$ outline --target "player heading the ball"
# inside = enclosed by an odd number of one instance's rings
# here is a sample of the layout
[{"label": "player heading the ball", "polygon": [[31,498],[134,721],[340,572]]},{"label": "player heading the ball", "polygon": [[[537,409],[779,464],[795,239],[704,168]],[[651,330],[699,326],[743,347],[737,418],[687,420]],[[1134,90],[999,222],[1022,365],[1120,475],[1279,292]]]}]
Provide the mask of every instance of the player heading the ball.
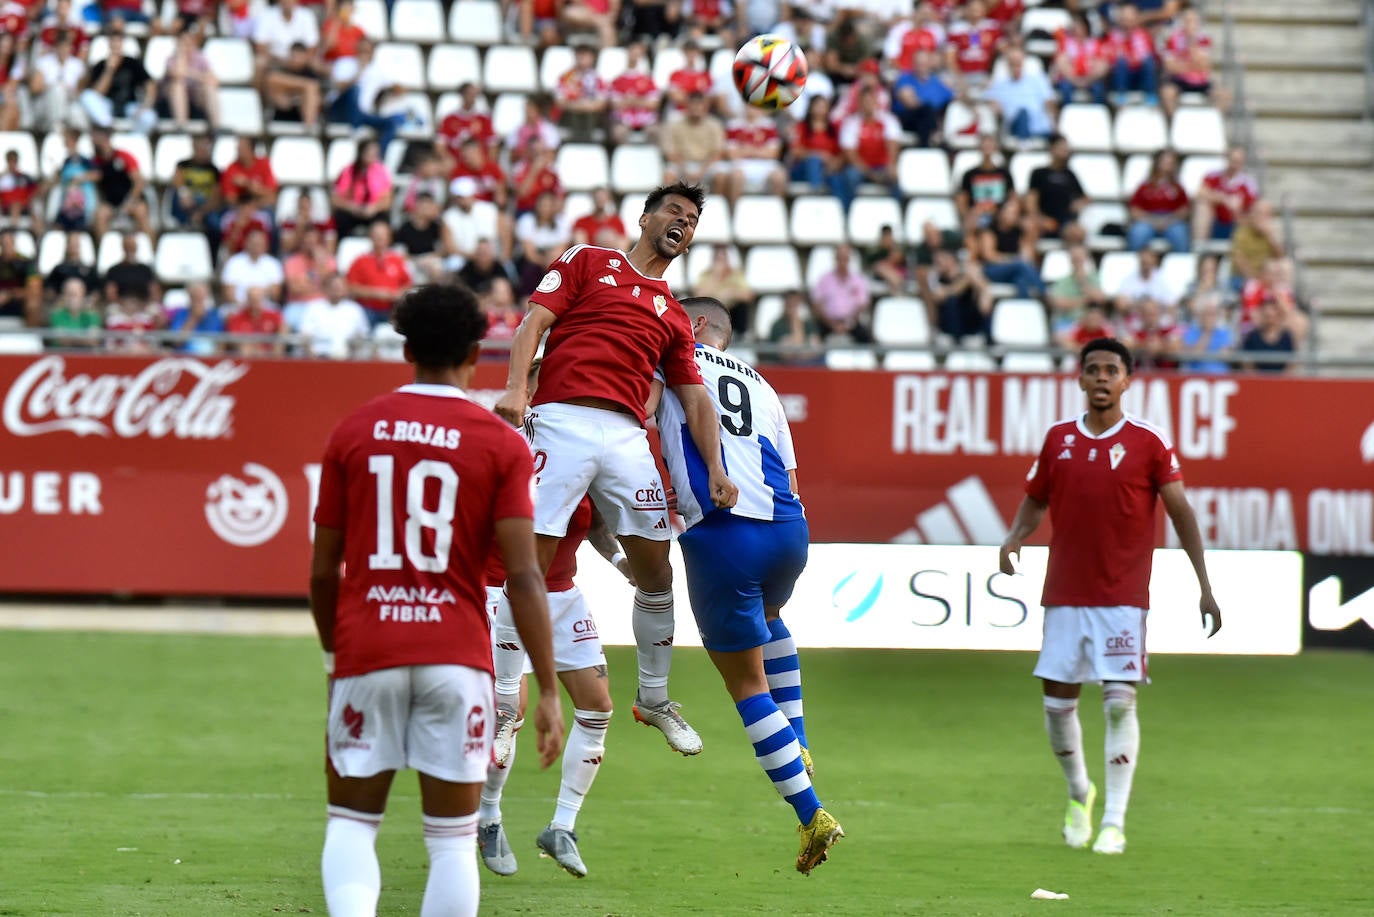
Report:
[{"label": "player heading the ball", "polygon": [[405,294],[391,320],[405,339],[405,358],[415,365],[415,382],[371,401],[344,418],[331,434],[322,464],[310,585],[311,607],[331,677],[327,729],[328,821],[322,861],[323,885],[331,915],[375,915],[381,883],[375,840],[395,772],[403,767],[419,771],[425,841],[431,861],[422,912],[475,916],[480,895],[476,853],[477,808],[495,730],[492,666],[483,576],[490,545],[497,544],[505,565],[513,619],[532,662],[540,693],[535,718],[541,762],[546,767],[557,757],[564,737],[545,589],[533,538],[532,463],[528,447],[513,430],[466,395],[487,325],[473,293],[462,285],[424,286]]},{"label": "player heading the ball", "polygon": [[[628,253],[590,245],[573,246],[552,265],[530,298],[530,308],[512,340],[506,389],[494,408],[510,424],[524,427],[534,453],[536,476],[535,525],[541,569],[547,571],[578,502],[588,493],[625,550],[636,585],[632,619],[638,654],[638,692],[632,712],[637,720],[662,730],[671,748],[687,756],[701,752],[701,739],[679,714],[667,691],[674,631],[670,535],[664,486],[651,453],[644,424],[651,382],[657,367],[683,404],[693,440],[706,465],[709,499],[717,506],[732,507],[739,493],[722,464],[716,414],[696,366],[691,324],[663,278],[664,270],[691,245],[705,196],[701,188],[680,182],[657,188],[648,195],[639,221],[640,237]],[[527,383],[530,365],[547,331],[538,389],[531,400]]]}]

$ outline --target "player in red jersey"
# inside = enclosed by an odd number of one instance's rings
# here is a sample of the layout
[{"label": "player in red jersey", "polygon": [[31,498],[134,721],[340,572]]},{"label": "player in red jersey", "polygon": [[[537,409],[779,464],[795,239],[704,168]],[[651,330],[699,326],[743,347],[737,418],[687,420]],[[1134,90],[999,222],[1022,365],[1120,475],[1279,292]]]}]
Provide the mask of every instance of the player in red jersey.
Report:
[{"label": "player in red jersey", "polygon": [[[688,317],[661,276],[669,264],[690,247],[705,195],[700,188],[680,182],[651,191],[639,220],[641,236],[629,253],[586,245],[574,246],[552,265],[530,298],[530,308],[512,340],[507,387],[494,409],[512,425],[524,424],[536,457],[537,485],[535,526],[542,569],[547,570],[576,506],[588,492],[625,549],[636,584],[633,618],[639,660],[639,689],[633,711],[636,719],[661,729],[673,749],[688,755],[701,751],[701,738],[683,721],[667,692],[674,628],[669,526],[663,485],[644,430],[645,408],[656,366],[682,402],[695,445],[707,464],[711,498],[720,506],[733,506],[738,494],[722,463],[717,417],[695,364],[693,335]],[[527,375],[544,332],[548,332],[539,387],[531,402]]]},{"label": "player in red jersey", "polygon": [[1145,634],[1155,527],[1156,498],[1161,499],[1196,573],[1201,591],[1200,612],[1211,637],[1221,628],[1221,614],[1211,590],[1199,527],[1186,497],[1178,458],[1163,432],[1123,412],[1120,399],[1130,383],[1133,366],[1130,349],[1115,339],[1098,337],[1080,350],[1080,386],[1087,395],[1087,412],[1052,426],[1030,471],[1024,499],[999,557],[1002,572],[1011,576],[1023,542],[1035,531],[1048,508],[1054,523],[1042,601],[1045,615],[1042,649],[1034,674],[1043,680],[1045,722],[1051,746],[1066,776],[1070,797],[1062,836],[1075,849],[1086,846],[1092,835],[1091,813],[1097,790],[1087,776],[1077,706],[1082,682],[1104,683],[1106,794],[1101,830],[1092,850],[1108,855],[1125,852],[1124,820],[1139,748],[1135,684],[1147,680]]},{"label": "player in red jersey", "polygon": [[310,588],[312,610],[331,677],[327,734],[328,820],[321,871],[329,910],[334,916],[375,915],[381,880],[374,844],[395,771],[406,766],[419,771],[425,840],[431,860],[423,913],[476,915],[480,884],[475,859],[478,802],[495,732],[491,650],[483,594],[483,568],[494,539],[504,557],[515,622],[529,651],[540,692],[535,720],[544,767],[559,754],[563,727],[554,671],[547,605],[532,534],[532,465],[528,447],[507,426],[463,394],[474,373],[486,322],[473,293],[463,286],[431,286],[413,290],[395,307],[394,325],[405,338],[405,358],[416,365],[416,383],[375,399],[346,417],[330,436],[321,472]]}]

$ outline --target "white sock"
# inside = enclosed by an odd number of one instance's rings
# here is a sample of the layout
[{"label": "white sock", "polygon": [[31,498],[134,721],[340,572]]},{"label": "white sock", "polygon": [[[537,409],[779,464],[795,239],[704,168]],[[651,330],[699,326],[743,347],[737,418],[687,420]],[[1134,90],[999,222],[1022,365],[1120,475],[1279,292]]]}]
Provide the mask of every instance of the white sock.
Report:
[{"label": "white sock", "polygon": [[574,709],[574,723],[563,751],[562,766],[562,780],[552,825],[572,831],[584,798],[596,777],[604,755],[606,730],[612,715],[610,711],[593,711]]},{"label": "white sock", "polygon": [[321,866],[324,890],[329,914],[333,917],[375,917],[381,886],[380,866],[375,851],[375,840],[382,818],[380,814],[365,813],[330,804]]},{"label": "white sock", "polygon": [[1136,704],[1137,691],[1133,685],[1122,683],[1104,685],[1103,700],[1106,723],[1104,747],[1106,765],[1104,814],[1102,820],[1103,825],[1111,824],[1123,829],[1139,752],[1140,738]]},{"label": "white sock", "polygon": [[480,798],[479,819],[479,828],[502,822],[501,802],[503,791],[514,764],[518,743],[512,745],[512,750],[506,766],[501,767],[493,763],[489,765]]},{"label": "white sock", "polygon": [[430,863],[427,883],[420,913],[421,917],[473,917],[477,916],[480,893],[480,878],[475,855],[477,815],[473,814],[451,818],[423,816],[424,837]]},{"label": "white sock", "polygon": [[1065,775],[1070,796],[1080,802],[1085,802],[1090,787],[1083,751],[1081,726],[1077,712],[1077,699],[1045,696],[1043,700],[1045,716],[1045,726],[1051,747]]},{"label": "white sock", "polygon": [[493,628],[493,653],[495,673],[495,690],[498,704],[519,710],[519,689],[525,661],[525,653],[517,630],[514,625],[509,601],[503,594]]},{"label": "white sock", "polygon": [[638,670],[638,698],[647,705],[656,706],[668,701],[667,683],[670,670],[674,628],[673,595],[671,591],[651,593],[636,588],[632,617],[633,630],[637,648]]}]

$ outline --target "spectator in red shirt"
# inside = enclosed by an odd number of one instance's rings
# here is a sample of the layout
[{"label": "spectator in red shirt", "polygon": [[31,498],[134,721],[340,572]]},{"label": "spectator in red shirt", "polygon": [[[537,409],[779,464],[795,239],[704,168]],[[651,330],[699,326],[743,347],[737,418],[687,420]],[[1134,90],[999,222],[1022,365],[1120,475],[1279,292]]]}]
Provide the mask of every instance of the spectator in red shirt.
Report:
[{"label": "spectator in red shirt", "polygon": [[1085,304],[1080,318],[1070,327],[1056,335],[1056,342],[1062,347],[1075,351],[1095,339],[1115,336],[1116,332],[1113,326],[1107,319],[1105,308],[1102,304],[1095,301],[1090,301]]},{"label": "spectator in red shirt", "polygon": [[669,76],[666,92],[672,111],[679,115],[685,114],[688,97],[696,94],[712,95],[713,83],[703,54],[697,42],[690,40],[683,45],[684,65]]},{"label": "spectator in red shirt", "polygon": [[1151,299],[1146,299],[1137,308],[1126,320],[1125,337],[1135,354],[1136,369],[1175,369],[1178,365],[1177,358],[1182,349],[1183,329],[1177,324],[1174,311]]},{"label": "spectator in red shirt", "polygon": [[450,175],[450,193],[457,195],[452,189],[455,182],[462,178],[471,178],[476,186],[475,199],[493,203],[504,210],[508,198],[507,177],[499,165],[491,158],[483,144],[476,137],[469,137],[461,146],[458,159]]},{"label": "spectator in red shirt", "polygon": [[1195,194],[1195,207],[1193,219],[1193,237],[1200,240],[1229,240],[1242,216],[1252,207],[1258,197],[1258,184],[1252,175],[1245,171],[1246,155],[1243,147],[1233,147],[1228,151],[1226,168],[1206,174]]},{"label": "spectator in red shirt", "polygon": [[756,193],[764,191],[777,196],[785,195],[786,173],[780,164],[782,144],[776,124],[763,110],[753,106],[744,106],[742,117],[731,120],[726,126],[726,163],[722,167],[725,194],[732,204],[746,191]]},{"label": "spectator in red shirt", "polygon": [[528,158],[531,154],[531,146],[538,140],[547,150],[555,150],[562,143],[558,129],[549,116],[553,106],[553,98],[545,93],[536,93],[526,97],[525,120],[507,139],[506,144],[510,154],[510,161],[512,168],[519,162]]},{"label": "spectator in red shirt", "polygon": [[530,157],[516,167],[512,177],[516,217],[534,210],[540,195],[547,192],[555,195],[561,203],[563,192],[561,181],[554,169],[554,152],[543,145],[542,141],[536,139],[530,146]]},{"label": "spectator in red shirt", "polygon": [[608,89],[596,70],[597,48],[582,42],[575,48],[574,66],[560,77],[557,88],[557,97],[561,108],[560,125],[568,130],[573,140],[586,142],[592,139],[593,132],[604,127],[609,107]]},{"label": "spectator in red shirt", "polygon": [[575,221],[572,227],[572,244],[590,244],[623,250],[627,248],[628,242],[625,224],[616,212],[614,200],[609,189],[605,187],[599,187],[593,190],[593,211]]},{"label": "spectator in red shirt", "polygon": [[0,218],[6,218],[15,226],[25,219],[31,219],[34,235],[42,234],[43,228],[41,208],[35,208],[33,204],[38,188],[38,181],[20,170],[18,150],[10,149],[5,154],[5,171],[0,174]]},{"label": "spectator in red shirt", "polygon": [[625,143],[630,132],[641,132],[649,143],[657,143],[661,94],[648,71],[647,58],[647,45],[640,40],[630,44],[627,49],[627,63],[625,71],[613,80],[610,87],[611,123],[611,140],[614,145]]},{"label": "spectator in red shirt", "polygon": [[370,225],[369,234],[373,247],[371,251],[358,257],[348,269],[349,295],[367,309],[370,322],[374,327],[387,321],[392,308],[412,282],[404,257],[391,249],[392,235],[389,225],[384,222],[377,222]]},{"label": "spectator in red shirt", "polygon": [[984,0],[970,0],[963,8],[961,18],[950,26],[948,43],[946,47],[946,64],[950,72],[961,77],[964,86],[981,86],[986,82],[1002,40],[1002,28],[997,22],[986,17]]},{"label": "spectator in red shirt", "polygon": [[805,116],[793,125],[788,154],[791,181],[808,183],[814,190],[829,189],[847,211],[852,199],[853,191],[846,176],[846,158],[840,146],[839,128],[830,120],[831,101],[823,96],[812,96],[808,103]]},{"label": "spectator in red shirt", "polygon": [[452,171],[458,160],[463,146],[469,139],[476,139],[489,154],[495,135],[490,116],[477,108],[481,93],[480,87],[470,81],[459,87],[458,93],[461,100],[461,107],[447,114],[438,126],[434,149],[444,161],[448,170]]},{"label": "spectator in red shirt", "polygon": [[253,200],[245,198],[221,217],[219,242],[220,250],[225,254],[231,256],[245,250],[249,236],[255,231],[261,231],[267,239],[271,237],[273,221],[268,211],[259,208]]},{"label": "spectator in red shirt", "polygon": [[1113,86],[1116,104],[1120,106],[1126,104],[1127,91],[1139,91],[1145,93],[1145,104],[1151,106],[1159,105],[1157,90],[1158,82],[1154,43],[1149,32],[1141,26],[1138,7],[1132,3],[1125,3],[1118,6],[1117,17],[1118,26],[1111,32],[1108,42],[1113,58]]},{"label": "spectator in red shirt", "polygon": [[847,180],[853,190],[862,182],[870,182],[886,185],[900,203],[903,199],[897,181],[896,164],[901,128],[891,112],[879,109],[876,92],[867,88],[860,96],[860,111],[846,119],[840,129],[839,139],[841,148],[847,159]]},{"label": "spectator in red shirt", "polygon": [[[259,335],[281,338],[285,333],[286,325],[281,312],[271,303],[267,301],[264,288],[254,286],[247,291],[244,305],[225,320],[226,333],[238,335]],[[239,355],[246,357],[281,356],[285,353],[285,342],[280,339],[240,343],[236,348]]]},{"label": "spectator in red shirt", "polygon": [[1062,30],[1056,36],[1057,48],[1050,75],[1061,96],[1063,104],[1071,104],[1077,92],[1087,92],[1094,103],[1103,104],[1105,100],[1107,75],[1112,68],[1112,53],[1105,43],[1091,35],[1088,20],[1083,12],[1074,12],[1070,29]]},{"label": "spectator in red shirt", "polygon": [[366,37],[366,33],[354,20],[354,0],[340,0],[336,5],[335,14],[325,20],[321,29],[320,44],[322,50],[322,60],[332,68],[339,60],[356,60],[358,46]]},{"label": "spectator in red shirt", "polygon": [[945,30],[938,20],[932,7],[928,2],[920,2],[915,6],[910,20],[898,23],[887,36],[884,46],[884,55],[893,68],[900,71],[911,71],[914,67],[917,54],[921,52],[939,53],[945,42]]},{"label": "spectator in red shirt", "polygon": [[1131,224],[1127,233],[1128,248],[1133,251],[1140,251],[1157,238],[1165,239],[1173,252],[1185,252],[1189,251],[1189,218],[1190,204],[1188,196],[1178,180],[1178,156],[1173,150],[1166,149],[1155,152],[1149,177],[1133,194],[1129,202]]},{"label": "spectator in red shirt", "polygon": [[878,108],[882,110],[890,110],[892,106],[891,94],[881,77],[881,66],[877,59],[871,58],[863,61],[857,67],[857,79],[844,88],[834,103],[831,114],[831,119],[838,124],[859,111],[860,96],[866,89],[874,92]]},{"label": "spectator in red shirt", "polygon": [[222,197],[228,206],[236,205],[246,197],[262,207],[271,207],[275,202],[278,184],[267,158],[257,156],[253,138],[245,136],[239,138],[237,158],[223,171],[221,178]]},{"label": "spectator in red shirt", "polygon": [[279,228],[280,238],[280,250],[283,257],[302,250],[307,234],[312,231],[318,234],[319,241],[326,251],[333,253],[337,247],[338,231],[331,214],[325,213],[315,213],[313,196],[303,191],[298,198],[295,212],[282,221]]}]

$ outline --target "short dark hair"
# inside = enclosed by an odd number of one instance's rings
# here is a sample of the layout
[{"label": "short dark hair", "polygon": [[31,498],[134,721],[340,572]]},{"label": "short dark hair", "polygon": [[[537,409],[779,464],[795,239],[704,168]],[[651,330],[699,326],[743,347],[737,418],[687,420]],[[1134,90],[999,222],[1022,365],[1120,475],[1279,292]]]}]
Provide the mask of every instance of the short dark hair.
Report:
[{"label": "short dark hair", "polygon": [[713,297],[703,296],[692,296],[679,301],[688,315],[694,318],[698,315],[710,313],[714,313],[716,319],[723,322],[725,328],[729,328],[731,319],[729,311],[720,300]]},{"label": "short dark hair", "polygon": [[1058,132],[1053,132],[1047,139],[1048,146],[1053,146],[1060,142],[1067,142],[1066,136]]},{"label": "short dark hair", "polygon": [[657,187],[646,196],[643,213],[649,213],[657,211],[666,197],[675,195],[686,198],[696,206],[699,216],[703,210],[706,197],[705,192],[700,186],[689,184],[684,181],[678,181],[672,184]]},{"label": "short dark hair", "polygon": [[407,292],[395,306],[391,323],[404,338],[417,365],[429,369],[445,369],[462,365],[468,360],[473,348],[487,333],[487,321],[472,290],[460,281],[451,283],[422,285]]},{"label": "short dark hair", "polygon": [[1091,340],[1083,346],[1080,352],[1080,371],[1085,368],[1088,355],[1094,352],[1103,351],[1117,354],[1122,361],[1128,376],[1133,374],[1134,366],[1132,353],[1128,347],[1118,339],[1109,337],[1103,337]]}]

